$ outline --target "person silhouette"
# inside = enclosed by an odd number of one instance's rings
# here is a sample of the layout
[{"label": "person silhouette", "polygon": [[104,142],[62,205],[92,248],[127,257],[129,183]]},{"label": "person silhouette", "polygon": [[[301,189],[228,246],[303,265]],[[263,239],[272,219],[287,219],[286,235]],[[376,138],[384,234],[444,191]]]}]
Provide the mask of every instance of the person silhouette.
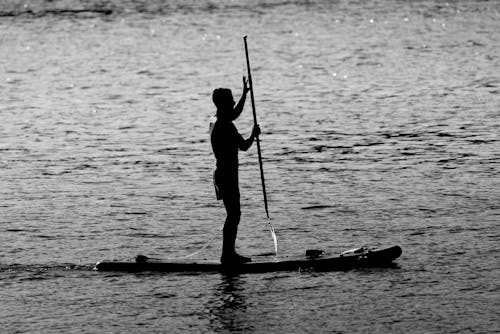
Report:
[{"label": "person silhouette", "polygon": [[214,173],[214,183],[216,192],[217,200],[222,200],[227,214],[223,229],[223,242],[221,260],[221,264],[229,264],[250,262],[251,258],[236,254],[235,245],[241,213],[240,206],[240,196],[238,178],[238,150],[246,151],[250,148],[255,139],[260,133],[260,127],[255,123],[251,135],[245,140],[232,122],[242,113],[248,91],[249,91],[248,82],[243,76],[243,92],[241,98],[236,106],[231,90],[226,88],[218,88],[213,91],[212,100],[216,107],[216,119],[215,123],[211,124],[210,130],[211,146],[216,159],[216,167]]}]

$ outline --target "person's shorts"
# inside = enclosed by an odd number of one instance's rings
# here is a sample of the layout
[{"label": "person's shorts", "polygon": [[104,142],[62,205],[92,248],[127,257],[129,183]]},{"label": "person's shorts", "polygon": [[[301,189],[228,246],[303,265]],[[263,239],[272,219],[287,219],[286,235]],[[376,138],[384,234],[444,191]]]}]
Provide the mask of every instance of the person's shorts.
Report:
[{"label": "person's shorts", "polygon": [[227,174],[215,169],[213,175],[213,181],[217,200],[221,200],[225,197],[234,199],[237,198],[239,199],[240,193],[239,194],[238,176]]}]

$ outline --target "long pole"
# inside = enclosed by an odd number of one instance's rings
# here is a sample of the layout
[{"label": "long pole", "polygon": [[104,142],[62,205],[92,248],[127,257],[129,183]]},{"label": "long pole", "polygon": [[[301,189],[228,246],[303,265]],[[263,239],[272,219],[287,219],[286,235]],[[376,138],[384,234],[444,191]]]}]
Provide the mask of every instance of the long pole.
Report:
[{"label": "long pole", "polygon": [[[244,41],[245,51],[247,67],[248,75],[248,79],[250,88],[251,100],[252,109],[253,113],[254,125],[257,125],[257,117],[256,113],[254,96],[252,80],[250,65],[248,52],[247,41],[247,36],[243,36]],[[264,173],[262,159],[260,144],[259,136],[257,136],[256,139],[259,163],[263,195],[266,214],[268,219],[270,218],[269,216],[267,198],[265,184]]]}]

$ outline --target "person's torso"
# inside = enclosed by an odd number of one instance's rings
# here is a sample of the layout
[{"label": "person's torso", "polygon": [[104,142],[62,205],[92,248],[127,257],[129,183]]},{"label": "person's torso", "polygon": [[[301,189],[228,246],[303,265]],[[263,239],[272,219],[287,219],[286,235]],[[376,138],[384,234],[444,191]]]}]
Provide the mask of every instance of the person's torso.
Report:
[{"label": "person's torso", "polygon": [[217,120],[214,125],[211,134],[211,144],[216,160],[217,169],[226,172],[237,173],[238,167],[238,155],[240,136],[234,124],[229,121],[223,121]]}]

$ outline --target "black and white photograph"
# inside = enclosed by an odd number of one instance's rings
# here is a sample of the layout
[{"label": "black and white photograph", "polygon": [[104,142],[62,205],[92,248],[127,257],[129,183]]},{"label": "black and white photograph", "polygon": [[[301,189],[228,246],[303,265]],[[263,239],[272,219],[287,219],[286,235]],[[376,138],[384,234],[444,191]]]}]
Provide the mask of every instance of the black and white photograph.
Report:
[{"label": "black and white photograph", "polygon": [[0,334],[97,333],[337,333],[397,334],[500,333],[500,0],[0,0]]}]

